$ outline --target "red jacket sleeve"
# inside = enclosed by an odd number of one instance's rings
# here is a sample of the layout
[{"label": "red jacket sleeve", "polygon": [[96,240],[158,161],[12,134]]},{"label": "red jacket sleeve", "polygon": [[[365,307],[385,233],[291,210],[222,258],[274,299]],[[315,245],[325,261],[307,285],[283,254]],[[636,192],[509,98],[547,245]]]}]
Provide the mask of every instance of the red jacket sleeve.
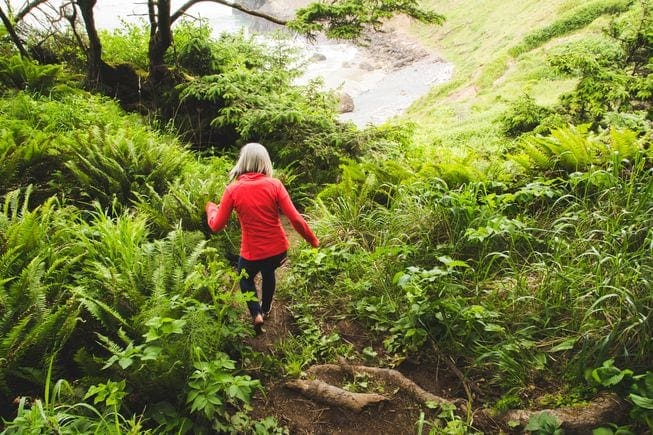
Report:
[{"label": "red jacket sleeve", "polygon": [[233,208],[233,201],[228,190],[225,190],[219,206],[212,202],[208,202],[205,206],[207,217],[207,222],[210,229],[214,232],[224,229],[228,222]]},{"label": "red jacket sleeve", "polygon": [[296,209],[293,204],[288,193],[283,184],[279,183],[279,195],[278,199],[281,210],[289,219],[294,229],[309,243],[314,247],[319,247],[319,241],[306,222]]}]

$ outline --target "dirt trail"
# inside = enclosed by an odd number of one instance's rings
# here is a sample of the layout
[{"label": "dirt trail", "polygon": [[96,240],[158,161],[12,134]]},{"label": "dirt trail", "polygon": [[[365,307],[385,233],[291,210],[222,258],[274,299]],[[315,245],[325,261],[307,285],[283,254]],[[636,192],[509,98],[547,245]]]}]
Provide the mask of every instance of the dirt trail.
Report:
[{"label": "dirt trail", "polygon": [[[391,385],[385,385],[374,380],[367,380],[369,389],[389,397],[389,401],[370,406],[359,413],[340,407],[331,406],[310,400],[299,393],[285,387],[286,378],[261,378],[265,393],[254,396],[252,417],[258,419],[273,416],[293,434],[414,434],[423,411],[427,420],[433,420],[437,414],[408,394]],[[424,389],[434,394],[451,398],[464,397],[464,392],[455,376],[447,373],[445,365],[432,360],[404,361],[397,369]],[[297,330],[287,302],[277,295],[270,315],[265,324],[263,333],[248,340],[248,344],[257,352],[278,357],[280,343],[290,338]],[[380,352],[384,352],[381,343],[371,343],[372,338],[365,328],[354,319],[336,319],[331,323],[327,320],[323,326],[330,329],[326,333],[337,332],[343,341],[352,345],[359,355],[364,347],[371,345]],[[283,285],[283,276],[292,265],[292,258],[277,271],[279,285]],[[295,247],[299,241],[298,236],[285,221],[287,233]],[[331,384],[342,386],[353,379],[328,379]],[[366,364],[361,361],[351,361],[356,364]]]},{"label": "dirt trail", "polygon": [[[340,407],[334,407],[310,400],[299,393],[286,388],[283,384],[290,379],[278,378],[274,379],[262,379],[265,394],[257,394],[254,399],[252,416],[257,419],[273,416],[293,434],[415,434],[422,410],[427,420],[435,418],[435,411],[430,410],[409,395],[390,386],[368,380],[370,386],[375,391],[390,397],[389,401],[368,407],[360,413]],[[403,374],[429,392],[446,397],[462,397],[465,393],[456,386],[455,376],[447,374],[443,368],[433,361],[408,361],[401,364],[398,368]],[[290,336],[294,327],[292,317],[285,302],[277,299],[270,317],[265,325],[265,332],[250,339],[249,343],[255,351],[275,356],[275,350],[279,343]],[[341,321],[333,326],[343,339],[352,344],[359,351],[368,344],[364,330],[353,321]],[[331,384],[342,386],[347,383],[351,383],[351,379],[329,379]]]}]

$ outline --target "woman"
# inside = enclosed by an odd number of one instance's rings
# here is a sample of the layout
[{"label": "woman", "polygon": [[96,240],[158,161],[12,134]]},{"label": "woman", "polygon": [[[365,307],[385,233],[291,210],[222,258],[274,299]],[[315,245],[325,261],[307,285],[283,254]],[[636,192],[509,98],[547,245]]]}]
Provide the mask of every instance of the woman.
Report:
[{"label": "woman", "polygon": [[235,208],[240,224],[242,237],[238,268],[240,274],[244,268],[246,274],[240,280],[241,292],[256,292],[254,278],[256,274],[261,273],[262,281],[262,301],[248,301],[248,306],[256,333],[261,331],[264,320],[269,314],[275,290],[275,270],[285,261],[289,243],[281,223],[279,211],[287,216],[295,230],[314,247],[319,247],[319,241],[294,206],[283,184],[277,179],[272,177],[272,164],[266,148],[258,143],[248,143],[241,150],[238,162],[230,172],[230,178],[233,182],[226,187],[219,206],[212,202],[206,204],[207,221],[210,228],[215,232],[224,228],[228,222],[231,212]]}]

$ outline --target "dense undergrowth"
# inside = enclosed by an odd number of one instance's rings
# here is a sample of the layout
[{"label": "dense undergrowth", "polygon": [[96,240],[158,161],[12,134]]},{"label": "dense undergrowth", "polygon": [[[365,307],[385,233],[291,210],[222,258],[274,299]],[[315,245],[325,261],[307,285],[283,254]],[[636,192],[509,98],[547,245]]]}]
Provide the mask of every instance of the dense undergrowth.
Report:
[{"label": "dense undergrowth", "polygon": [[[191,78],[169,95],[175,111],[144,116],[125,113],[115,101],[79,90],[74,72],[59,66],[38,65],[9,53],[0,60],[0,193],[0,393],[5,433],[136,433],[285,432],[273,417],[256,421],[248,417],[251,399],[267,376],[297,376],[310,364],[343,357],[382,366],[431,354],[435,345],[487,393],[473,404],[495,409],[556,407],[590,400],[599,389],[613,389],[631,405],[620,431],[649,431],[653,422],[652,326],[653,294],[653,166],[651,162],[651,6],[646,2],[596,2],[554,14],[561,17],[496,52],[497,63],[527,65],[535,58],[547,59],[530,72],[530,89],[543,90],[535,82],[553,83],[569,73],[567,90],[543,105],[541,95],[522,95],[491,108],[493,79],[479,77],[477,107],[455,127],[451,119],[466,112],[450,98],[457,82],[435,90],[416,111],[419,118],[451,109],[451,116],[414,125],[402,122],[360,130],[336,120],[332,98],[313,86],[293,87],[292,50],[269,51],[240,35],[211,40],[201,27],[188,26],[179,33],[174,62]],[[220,197],[233,159],[217,152],[226,143],[236,146],[251,140],[268,144],[294,196],[314,199],[309,209],[323,248],[292,251],[292,267],[280,287],[299,328],[270,356],[254,352],[243,339],[251,335],[231,261],[238,250],[236,224],[210,237],[201,216],[204,203]],[[144,36],[135,28],[105,36],[108,56],[140,65],[144,51],[133,49]],[[369,347],[359,350],[343,342],[327,323],[344,318],[356,319],[375,337]],[[434,433],[447,431],[447,419],[431,422]],[[198,121],[190,116],[198,106],[208,114]],[[520,80],[507,77],[501,89]]]}]

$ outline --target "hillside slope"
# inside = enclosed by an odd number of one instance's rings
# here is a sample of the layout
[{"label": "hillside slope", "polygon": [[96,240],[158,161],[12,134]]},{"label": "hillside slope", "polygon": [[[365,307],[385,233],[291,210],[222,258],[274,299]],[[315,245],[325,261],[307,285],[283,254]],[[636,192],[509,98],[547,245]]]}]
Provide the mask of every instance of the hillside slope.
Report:
[{"label": "hillside slope", "polygon": [[547,52],[556,45],[581,34],[600,33],[609,16],[603,14],[577,30],[571,30],[551,39],[548,43],[518,55],[512,54],[511,50],[523,41],[525,37],[540,29],[544,29],[573,16],[589,5],[595,4],[597,8],[619,8],[627,3],[601,1],[580,3],[568,0],[554,0],[547,2],[532,0],[509,0],[501,2],[486,0],[447,2],[435,0],[427,0],[425,4],[446,16],[446,21],[440,28],[412,23],[410,32],[432,48],[440,51],[443,57],[455,64],[454,76],[451,82],[434,88],[429,94],[415,103],[405,114],[405,118],[416,123],[415,139],[423,145],[443,144],[445,148],[460,147],[492,153],[499,149],[503,140],[497,133],[497,126],[493,122],[506,107],[507,103],[525,95],[532,97],[538,104],[553,105],[562,93],[570,90],[575,86],[576,80],[551,74],[546,60]]}]

